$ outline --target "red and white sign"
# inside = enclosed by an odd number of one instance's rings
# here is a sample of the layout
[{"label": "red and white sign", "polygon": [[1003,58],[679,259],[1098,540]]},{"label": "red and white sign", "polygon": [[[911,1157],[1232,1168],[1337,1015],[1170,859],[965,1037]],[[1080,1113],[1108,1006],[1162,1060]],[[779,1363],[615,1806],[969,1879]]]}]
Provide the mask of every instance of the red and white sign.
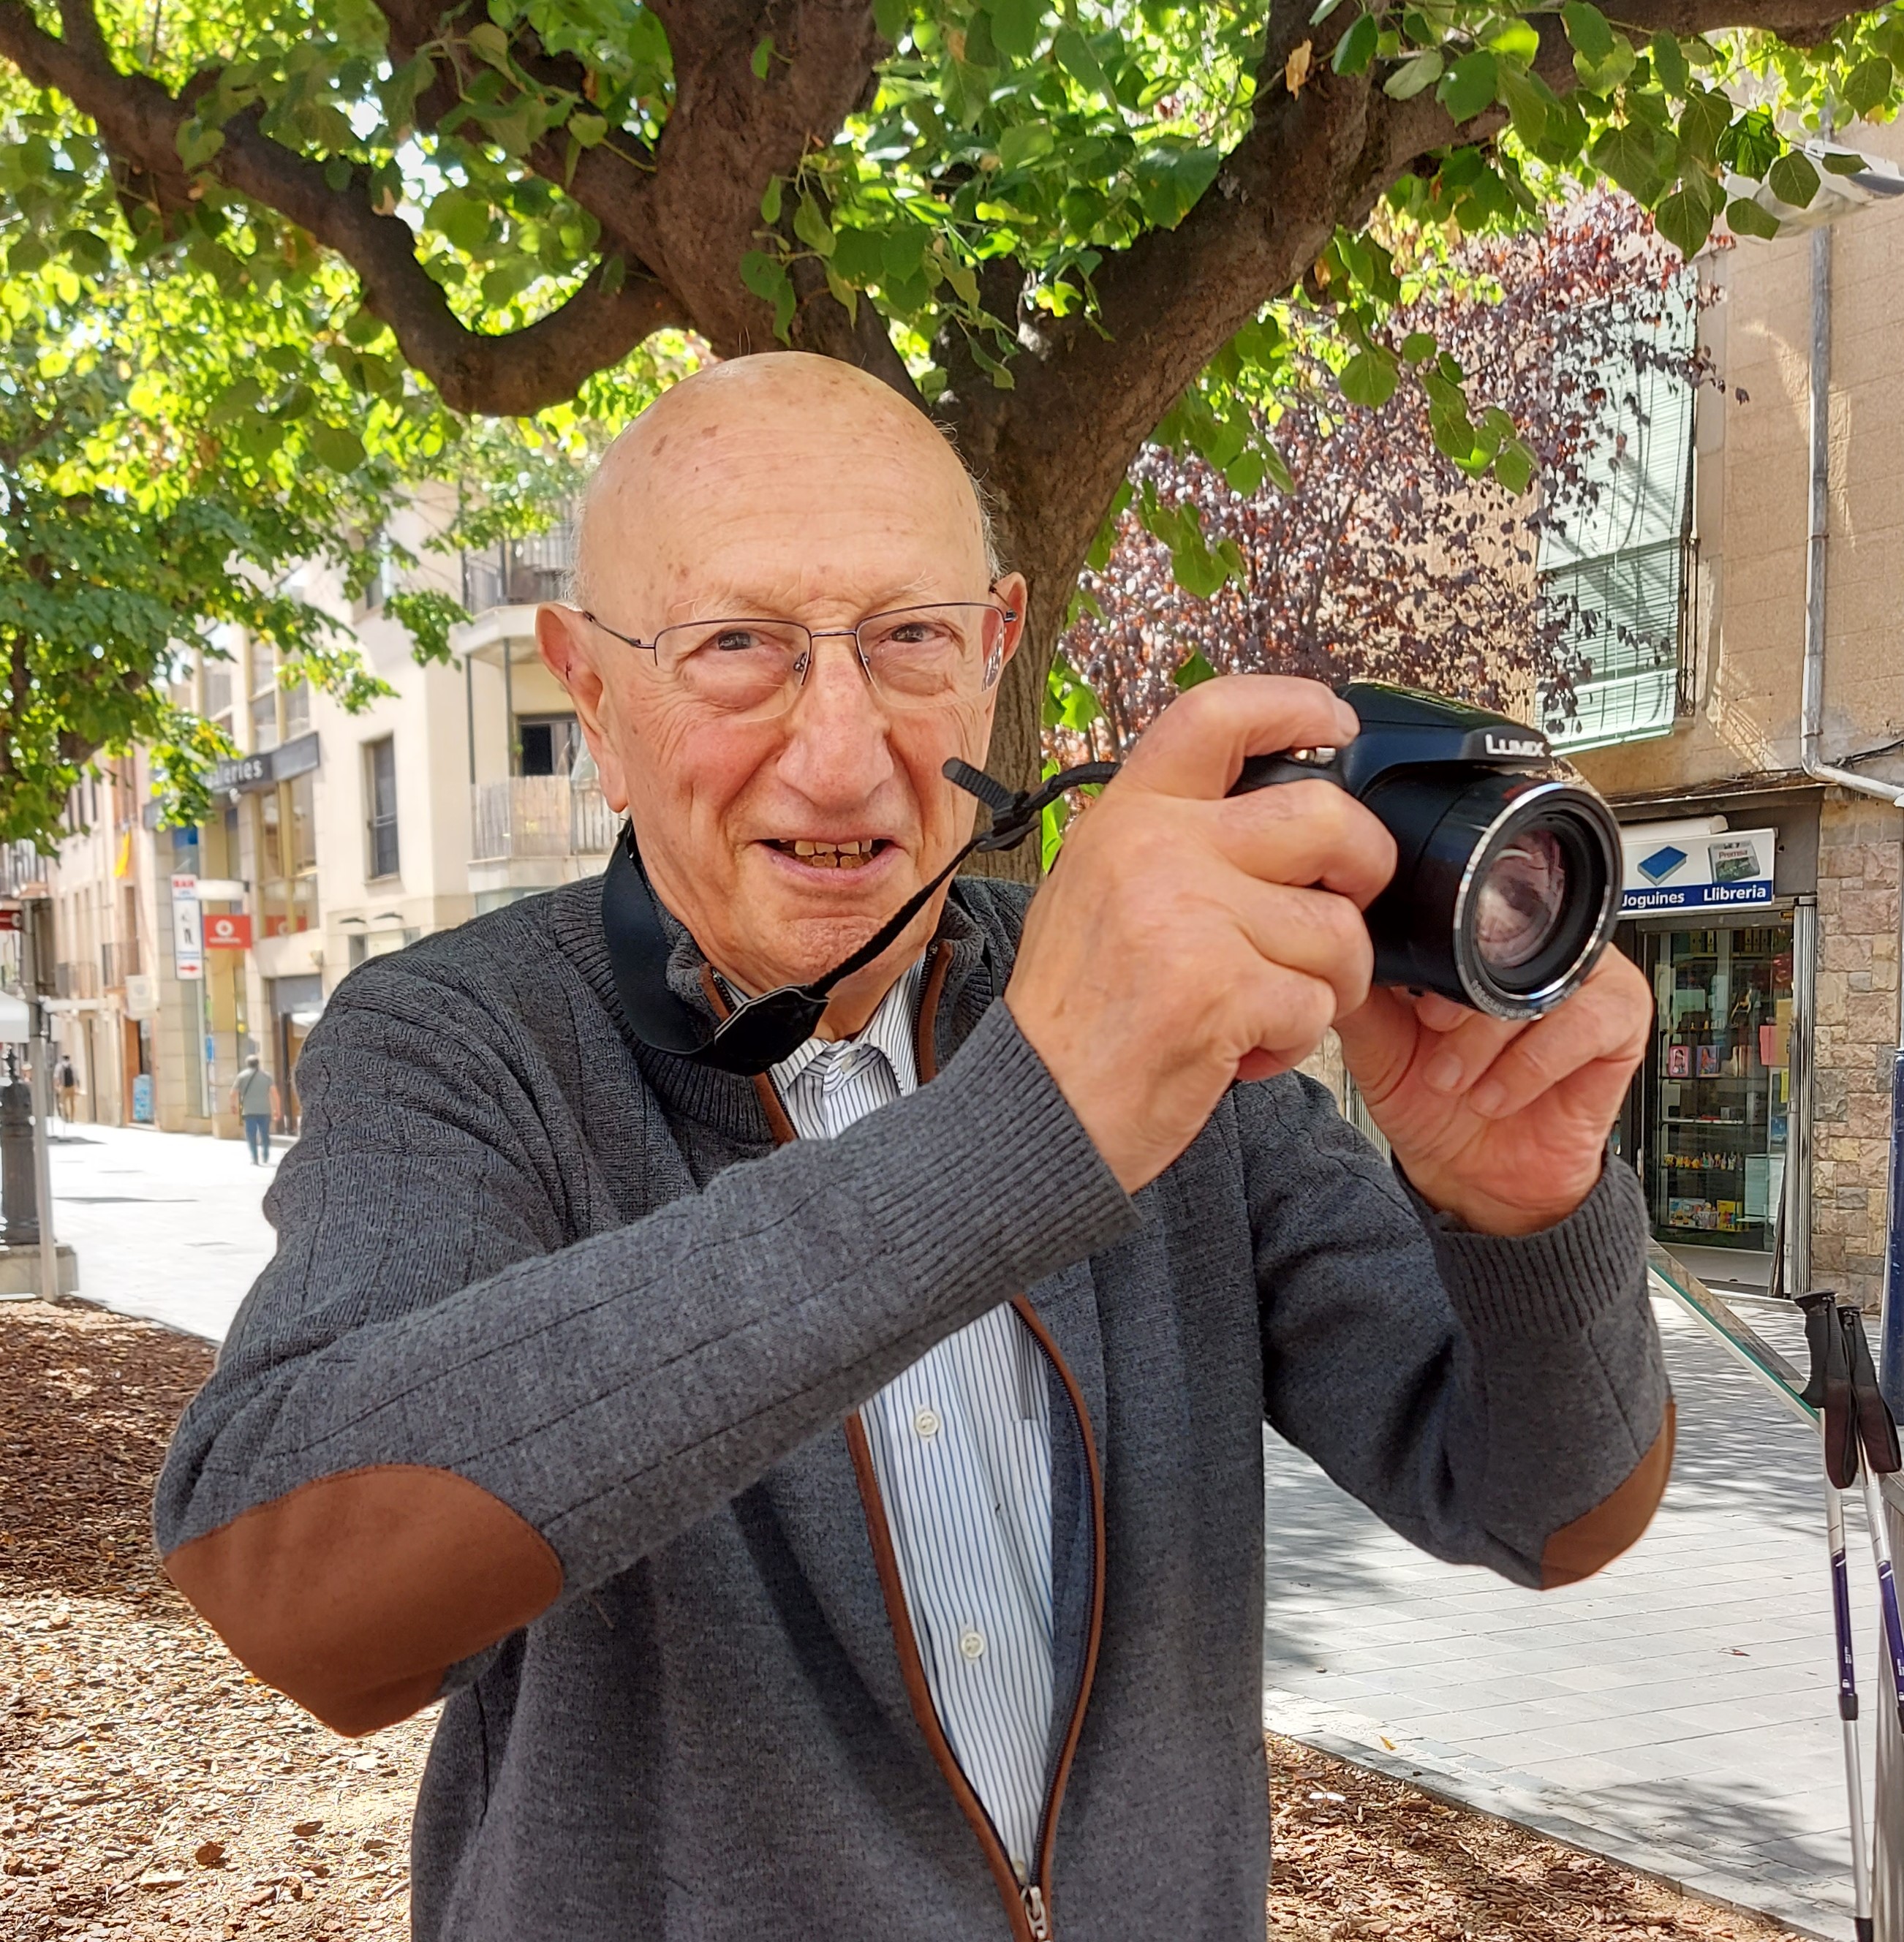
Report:
[{"label": "red and white sign", "polygon": [[252,919],[246,913],[206,913],[201,919],[204,946],[211,948],[249,948],[253,942]]},{"label": "red and white sign", "polygon": [[18,933],[23,930],[23,915],[18,905],[0,905],[0,932]]}]

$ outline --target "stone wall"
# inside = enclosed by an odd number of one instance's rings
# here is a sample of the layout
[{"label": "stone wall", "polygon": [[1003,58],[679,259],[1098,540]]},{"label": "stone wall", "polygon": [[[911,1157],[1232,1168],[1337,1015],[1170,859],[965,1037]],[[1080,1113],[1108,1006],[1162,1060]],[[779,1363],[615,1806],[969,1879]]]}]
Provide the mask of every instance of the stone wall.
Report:
[{"label": "stone wall", "polygon": [[1857,1299],[1873,1313],[1881,1300],[1889,1159],[1890,1077],[1899,1031],[1899,816],[1879,801],[1829,790],[1821,810],[1818,871],[1819,952],[1814,1058],[1815,1088],[1813,1248],[1813,1282]]}]

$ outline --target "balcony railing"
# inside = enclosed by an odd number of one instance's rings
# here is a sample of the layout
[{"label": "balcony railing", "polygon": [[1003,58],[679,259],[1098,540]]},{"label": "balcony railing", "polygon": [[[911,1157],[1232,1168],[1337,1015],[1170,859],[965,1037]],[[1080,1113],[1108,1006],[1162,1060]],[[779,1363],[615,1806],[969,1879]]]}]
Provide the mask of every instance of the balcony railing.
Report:
[{"label": "balcony railing", "polygon": [[99,968],[88,960],[55,963],[55,995],[60,998],[91,999],[99,996]]},{"label": "balcony railing", "polygon": [[473,860],[478,862],[606,856],[613,846],[618,822],[594,786],[575,786],[565,776],[518,776],[473,786]]},{"label": "balcony railing", "polygon": [[571,521],[562,521],[543,534],[503,541],[480,553],[463,555],[463,605],[472,615],[496,606],[531,605],[561,597],[573,563],[577,529]]},{"label": "balcony railing", "polygon": [[140,969],[139,947],[136,939],[124,943],[109,942],[101,945],[101,977],[103,987],[109,991],[123,989],[128,975],[137,975]]}]

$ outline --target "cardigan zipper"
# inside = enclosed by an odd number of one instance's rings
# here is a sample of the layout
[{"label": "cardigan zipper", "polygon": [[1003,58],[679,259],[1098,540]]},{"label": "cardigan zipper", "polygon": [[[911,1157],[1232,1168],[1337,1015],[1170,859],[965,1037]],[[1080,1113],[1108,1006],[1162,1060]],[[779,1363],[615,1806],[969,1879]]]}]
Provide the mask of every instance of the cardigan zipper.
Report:
[{"label": "cardigan zipper", "polygon": [[[1047,1790],[1027,1880],[1021,1879],[995,1824],[957,1758],[933,1703],[900,1577],[887,1517],[862,1423],[857,1411],[846,1419],[845,1429],[862,1497],[862,1509],[910,1703],[929,1748],[981,1843],[999,1890],[1015,1942],[1053,1942],[1049,1886],[1058,1817],[1094,1677],[1103,1625],[1105,1527],[1102,1481],[1089,1416],[1076,1381],[1030,1303],[1021,1296],[1012,1304],[1058,1376],[1077,1421],[1085,1460],[1091,1527],[1090,1614],[1085,1649],[1061,1751]],[[928,948],[916,1039],[916,1076],[923,1086],[937,1073],[934,1025],[951,953],[936,942]],[[767,1074],[753,1081],[776,1144],[798,1136]],[[716,987],[709,993],[718,1015],[724,1010]]]},{"label": "cardigan zipper", "polygon": [[1047,1789],[1027,1879],[1021,1880],[993,1819],[961,1767],[931,1696],[864,1427],[857,1412],[847,1420],[846,1430],[869,1534],[910,1702],[929,1747],[984,1849],[1004,1901],[1016,1942],[1052,1942],[1054,1933],[1049,1893],[1058,1818],[1094,1680],[1103,1625],[1104,1531],[1103,1493],[1091,1422],[1074,1378],[1028,1301],[1020,1297],[1012,1304],[1059,1376],[1077,1420],[1085,1456],[1092,1531],[1090,1616],[1086,1647],[1058,1758]]}]

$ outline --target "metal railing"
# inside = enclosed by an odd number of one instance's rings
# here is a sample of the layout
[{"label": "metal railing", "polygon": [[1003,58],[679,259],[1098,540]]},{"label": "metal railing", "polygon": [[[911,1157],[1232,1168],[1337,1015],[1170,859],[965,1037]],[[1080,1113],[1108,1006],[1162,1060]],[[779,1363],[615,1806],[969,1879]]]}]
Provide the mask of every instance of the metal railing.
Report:
[{"label": "metal railing", "polygon": [[60,998],[95,999],[99,995],[99,967],[90,962],[84,960],[55,963],[54,995]]},{"label": "metal railing", "polygon": [[122,989],[129,975],[136,976],[140,971],[139,952],[136,939],[124,943],[108,942],[102,945],[100,952],[101,981],[106,990]]},{"label": "metal railing", "polygon": [[0,897],[12,899],[20,895],[24,887],[31,884],[44,885],[51,859],[41,855],[30,842],[23,841],[0,846]]},{"label": "metal railing", "polygon": [[572,521],[563,520],[543,533],[519,539],[504,540],[483,552],[463,555],[463,605],[472,615],[498,605],[531,605],[561,597],[573,563],[577,530]]},{"label": "metal railing", "polygon": [[618,822],[595,786],[574,785],[564,776],[517,777],[472,786],[473,861],[487,862],[518,859],[605,856],[612,847]]}]

